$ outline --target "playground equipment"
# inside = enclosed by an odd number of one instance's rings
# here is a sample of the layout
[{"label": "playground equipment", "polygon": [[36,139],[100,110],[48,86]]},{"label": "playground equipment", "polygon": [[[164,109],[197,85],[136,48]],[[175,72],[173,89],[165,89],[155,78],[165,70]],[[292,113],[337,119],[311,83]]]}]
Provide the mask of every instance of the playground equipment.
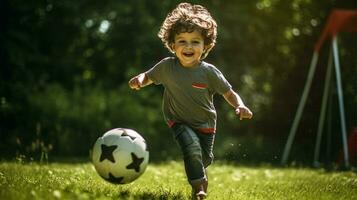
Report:
[{"label": "playground equipment", "polygon": [[324,88],[321,108],[318,125],[317,136],[315,145],[314,160],[314,166],[318,166],[319,162],[318,163],[322,134],[326,113],[327,102],[330,91],[330,85],[332,77],[332,66],[334,63],[334,69],[336,82],[339,107],[339,113],[341,125],[341,131],[343,150],[343,161],[344,167],[349,168],[349,160],[347,139],[344,104],[343,95],[338,48],[338,32],[357,32],[357,10],[334,10],[330,15],[323,31],[315,46],[312,59],[308,73],[308,75],[299,105],[286,143],[281,162],[284,166],[287,163],[291,148],[302,114],[308,95],[314,75],[319,55],[320,49],[326,40],[331,40],[330,54],[328,59],[327,70],[325,78]]}]

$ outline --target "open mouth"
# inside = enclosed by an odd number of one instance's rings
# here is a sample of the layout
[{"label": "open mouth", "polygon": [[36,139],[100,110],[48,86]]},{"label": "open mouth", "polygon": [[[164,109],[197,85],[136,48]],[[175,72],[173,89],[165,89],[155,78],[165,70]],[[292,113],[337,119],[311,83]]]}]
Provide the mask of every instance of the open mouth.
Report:
[{"label": "open mouth", "polygon": [[182,54],[187,57],[191,57],[195,54],[191,52],[186,52]]}]

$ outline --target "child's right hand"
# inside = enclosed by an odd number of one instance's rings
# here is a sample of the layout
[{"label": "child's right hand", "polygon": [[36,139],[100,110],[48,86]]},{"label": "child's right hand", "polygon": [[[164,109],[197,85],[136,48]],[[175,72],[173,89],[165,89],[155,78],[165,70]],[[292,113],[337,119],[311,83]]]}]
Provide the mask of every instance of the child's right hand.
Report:
[{"label": "child's right hand", "polygon": [[251,112],[249,108],[244,105],[241,105],[237,107],[235,111],[238,116],[239,114],[240,120],[241,120],[245,118],[250,119],[253,117],[253,113]]},{"label": "child's right hand", "polygon": [[131,89],[140,90],[140,89],[143,85],[144,77],[145,79],[145,74],[140,74],[136,76],[131,79],[130,78],[129,85],[129,86]]},{"label": "child's right hand", "polygon": [[137,76],[135,77],[133,77],[129,82],[129,87],[132,89],[138,90],[142,87],[141,86],[140,82]]}]

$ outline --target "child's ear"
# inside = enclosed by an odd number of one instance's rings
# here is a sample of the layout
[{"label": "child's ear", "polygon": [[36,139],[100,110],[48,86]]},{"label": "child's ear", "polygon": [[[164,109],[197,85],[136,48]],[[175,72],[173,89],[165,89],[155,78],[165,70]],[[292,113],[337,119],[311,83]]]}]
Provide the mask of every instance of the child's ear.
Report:
[{"label": "child's ear", "polygon": [[209,51],[213,48],[214,44],[212,42],[211,44],[205,45],[204,52]]},{"label": "child's ear", "polygon": [[207,45],[204,46],[204,50],[202,55],[201,56],[201,60],[207,57],[207,56],[210,51],[214,46],[214,43]]},{"label": "child's ear", "polygon": [[173,43],[169,44],[171,52],[175,54],[175,45],[176,44]]},{"label": "child's ear", "polygon": [[210,50],[214,47],[214,43],[207,45],[205,45],[204,50],[204,54],[206,54],[207,55]]}]

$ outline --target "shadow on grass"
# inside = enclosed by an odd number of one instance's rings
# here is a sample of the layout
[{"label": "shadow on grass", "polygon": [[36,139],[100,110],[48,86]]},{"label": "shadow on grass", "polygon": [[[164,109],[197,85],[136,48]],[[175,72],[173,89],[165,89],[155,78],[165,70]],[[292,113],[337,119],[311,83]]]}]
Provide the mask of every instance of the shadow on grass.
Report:
[{"label": "shadow on grass", "polygon": [[147,191],[141,192],[138,194],[133,194],[128,190],[124,190],[126,191],[121,191],[119,192],[117,197],[120,199],[129,199],[143,200],[141,199],[150,200],[166,200],[170,199],[175,200],[182,200],[187,199],[184,194],[180,193],[175,194],[168,192],[161,192],[163,193],[157,192],[149,192]]},{"label": "shadow on grass", "polygon": [[[0,162],[15,162],[25,164],[29,163],[48,164],[52,163],[71,164],[80,164],[91,163],[92,161],[90,157],[58,157],[52,156],[47,159],[42,160],[36,157],[31,157],[22,155],[19,157],[4,157],[0,158]],[[180,157],[164,157],[160,159],[156,158],[157,159],[153,159],[151,156],[149,162],[152,163],[156,164],[165,163],[174,160],[178,160],[182,161]]]}]

